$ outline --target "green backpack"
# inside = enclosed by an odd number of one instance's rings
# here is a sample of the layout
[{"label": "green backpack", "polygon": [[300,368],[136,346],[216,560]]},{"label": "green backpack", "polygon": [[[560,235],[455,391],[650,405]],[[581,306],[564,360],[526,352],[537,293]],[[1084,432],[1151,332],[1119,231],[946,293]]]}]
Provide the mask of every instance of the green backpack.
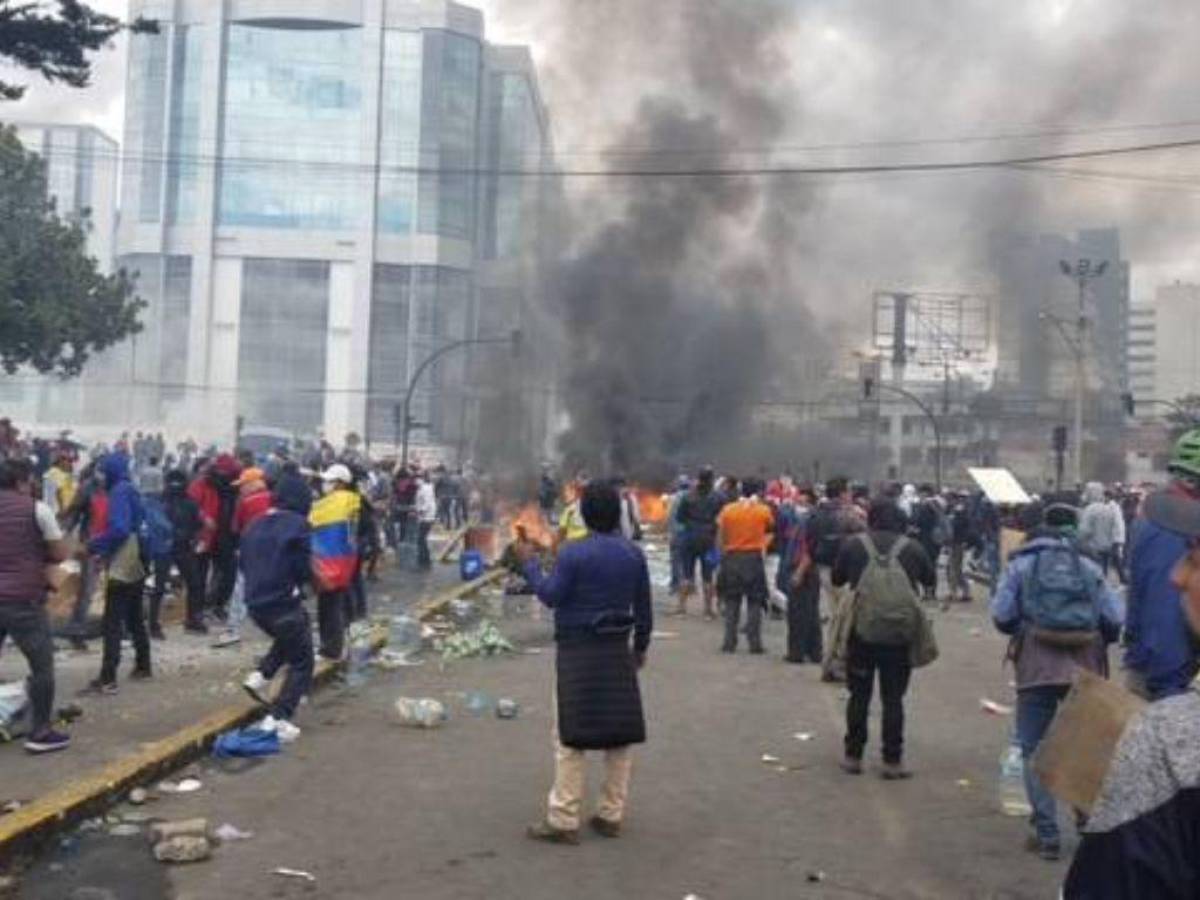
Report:
[{"label": "green backpack", "polygon": [[898,558],[908,540],[902,536],[897,540],[888,554],[881,554],[868,534],[859,534],[859,538],[868,554],[869,560],[856,588],[856,609],[854,621],[854,631],[861,640],[868,643],[889,646],[909,646],[919,638],[922,627],[922,612],[916,590]]}]

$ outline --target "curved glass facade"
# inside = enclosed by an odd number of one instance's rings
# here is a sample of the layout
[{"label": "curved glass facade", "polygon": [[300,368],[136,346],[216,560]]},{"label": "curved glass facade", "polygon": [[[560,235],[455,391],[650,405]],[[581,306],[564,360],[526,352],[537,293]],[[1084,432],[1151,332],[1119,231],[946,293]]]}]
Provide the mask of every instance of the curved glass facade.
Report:
[{"label": "curved glass facade", "polygon": [[218,209],[218,224],[296,230],[338,231],[356,228],[360,223],[363,190],[370,182],[360,154],[362,119],[362,30],[358,28],[304,28],[252,23],[233,23],[228,26],[226,59],[223,147]]},{"label": "curved glass facade", "polygon": [[414,231],[417,196],[417,178],[413,170],[420,161],[420,140],[423,60],[423,37],[420,32],[388,30],[384,35],[384,55],[380,105],[380,164],[377,223],[379,231],[392,234],[410,234]]}]

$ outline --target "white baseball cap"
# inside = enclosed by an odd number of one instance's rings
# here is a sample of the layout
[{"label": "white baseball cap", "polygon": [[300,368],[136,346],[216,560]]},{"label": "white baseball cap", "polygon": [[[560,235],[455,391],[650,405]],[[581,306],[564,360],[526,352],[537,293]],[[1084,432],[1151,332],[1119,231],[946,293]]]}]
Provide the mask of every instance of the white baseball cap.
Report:
[{"label": "white baseball cap", "polygon": [[334,464],[325,470],[322,476],[322,481],[327,483],[334,482],[340,482],[349,485],[353,484],[354,479],[348,467],[343,464]]}]

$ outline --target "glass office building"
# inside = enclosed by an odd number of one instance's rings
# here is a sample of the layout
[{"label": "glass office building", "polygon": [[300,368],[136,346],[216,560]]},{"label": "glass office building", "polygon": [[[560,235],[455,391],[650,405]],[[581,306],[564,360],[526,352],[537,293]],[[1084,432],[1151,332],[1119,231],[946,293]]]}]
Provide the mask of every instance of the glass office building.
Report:
[{"label": "glass office building", "polygon": [[[130,13],[159,21],[158,33],[131,35],[118,258],[141,273],[140,288],[149,305],[133,363],[138,424],[228,441],[238,421],[338,440],[353,430],[377,445],[395,442],[398,405],[422,360],[447,343],[519,329],[535,288],[533,259],[539,236],[542,178],[495,174],[497,169],[546,170],[550,159],[548,127],[531,59],[526,49],[489,46],[480,12],[442,0],[177,0],[133,0]],[[422,376],[412,409],[415,444],[461,448],[473,438],[486,385],[475,384],[479,362],[464,350]]]}]

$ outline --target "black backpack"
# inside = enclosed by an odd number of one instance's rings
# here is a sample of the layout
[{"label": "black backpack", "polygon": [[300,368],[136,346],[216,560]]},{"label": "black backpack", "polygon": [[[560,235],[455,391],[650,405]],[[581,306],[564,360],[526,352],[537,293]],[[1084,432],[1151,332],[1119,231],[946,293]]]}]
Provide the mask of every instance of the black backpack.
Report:
[{"label": "black backpack", "polygon": [[835,510],[823,505],[815,511],[808,526],[810,551],[813,561],[819,565],[832,567],[836,562],[845,534]]}]

